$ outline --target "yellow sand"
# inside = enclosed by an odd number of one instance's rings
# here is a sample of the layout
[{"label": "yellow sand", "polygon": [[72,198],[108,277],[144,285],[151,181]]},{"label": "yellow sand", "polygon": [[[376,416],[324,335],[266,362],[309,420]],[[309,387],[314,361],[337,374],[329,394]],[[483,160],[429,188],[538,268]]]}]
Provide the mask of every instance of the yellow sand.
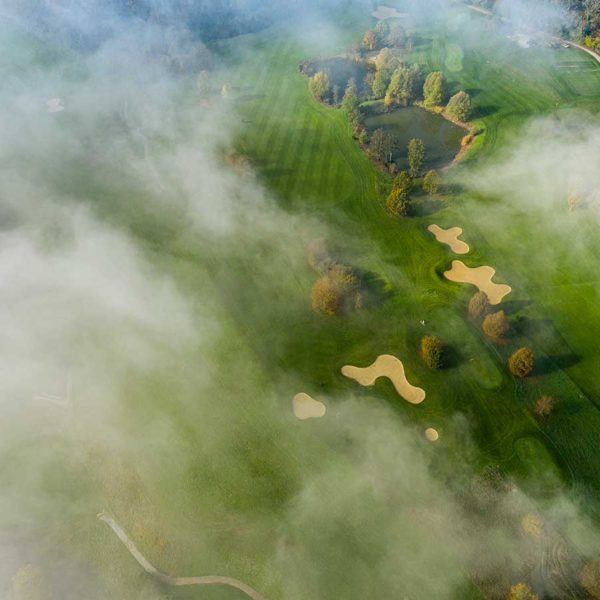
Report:
[{"label": "yellow sand", "polygon": [[379,5],[377,9],[372,12],[372,16],[380,20],[391,18],[404,18],[408,15],[405,13],[401,13],[394,8],[387,6]]},{"label": "yellow sand", "polygon": [[293,399],[293,411],[296,418],[303,420],[311,418],[319,418],[324,416],[326,412],[326,406],[321,402],[312,398],[312,397],[305,393],[297,393]]},{"label": "yellow sand", "polygon": [[407,401],[413,404],[420,404],[425,398],[426,394],[424,390],[409,383],[405,375],[403,364],[399,359],[391,355],[384,354],[379,356],[371,366],[363,368],[347,365],[343,367],[341,371],[344,376],[355,380],[363,386],[372,386],[379,377],[385,377],[389,378],[399,395]]},{"label": "yellow sand", "polygon": [[457,254],[464,254],[468,253],[470,249],[468,244],[458,238],[463,232],[462,228],[458,227],[453,227],[445,230],[436,224],[431,224],[428,229],[436,238],[441,243],[448,245],[453,252]]},{"label": "yellow sand", "polygon": [[511,287],[505,284],[496,284],[492,280],[496,270],[489,266],[482,266],[474,268],[467,267],[462,261],[453,260],[451,270],[445,272],[444,275],[448,280],[461,283],[469,283],[476,286],[487,295],[491,305],[496,305],[500,303],[504,297],[512,291]]},{"label": "yellow sand", "polygon": [[436,442],[439,438],[439,434],[436,429],[432,428],[427,428],[425,431],[425,435],[428,440],[432,442]]}]

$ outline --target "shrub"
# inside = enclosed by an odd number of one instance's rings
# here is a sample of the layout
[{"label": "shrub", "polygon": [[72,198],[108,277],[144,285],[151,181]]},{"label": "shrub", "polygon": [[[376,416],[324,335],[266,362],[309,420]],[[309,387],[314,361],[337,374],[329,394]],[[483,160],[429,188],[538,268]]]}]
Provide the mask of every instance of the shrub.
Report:
[{"label": "shrub", "polygon": [[539,598],[533,591],[530,586],[523,582],[519,582],[511,587],[510,594],[509,592],[508,600],[539,600]]},{"label": "shrub", "polygon": [[477,291],[472,297],[469,302],[468,311],[471,318],[477,321],[481,321],[485,317],[489,310],[490,306],[489,300],[487,294],[482,291]]},{"label": "shrub", "polygon": [[471,115],[472,109],[471,98],[465,91],[461,91],[451,97],[446,109],[449,115],[461,121],[468,121]]},{"label": "shrub", "polygon": [[421,355],[426,365],[433,369],[440,369],[443,364],[443,343],[438,337],[432,336],[424,336],[421,341]]},{"label": "shrub", "polygon": [[409,216],[411,207],[410,206],[410,201],[407,193],[399,188],[393,188],[388,196],[386,203],[387,210],[392,214],[396,216]]},{"label": "shrub", "polygon": [[429,170],[426,174],[423,181],[423,189],[427,194],[431,195],[435,195],[439,191],[440,183],[440,176],[436,170]]},{"label": "shrub", "polygon": [[530,349],[524,347],[519,349],[509,358],[508,367],[511,373],[515,376],[521,378],[527,377],[533,370],[535,365],[534,354]]},{"label": "shrub", "polygon": [[551,396],[547,395],[542,395],[537,399],[533,410],[536,416],[543,418],[547,418],[552,412],[554,408],[555,403],[555,399]]},{"label": "shrub", "polygon": [[600,560],[594,560],[586,563],[581,570],[579,574],[579,580],[582,586],[593,598],[600,599]]},{"label": "shrub", "polygon": [[424,98],[424,104],[427,106],[434,106],[439,105],[443,102],[444,96],[444,79],[441,72],[432,72],[426,78],[423,90]]},{"label": "shrub", "polygon": [[503,339],[510,329],[510,323],[503,310],[500,310],[485,317],[483,321],[482,328],[486,336],[498,341]]}]

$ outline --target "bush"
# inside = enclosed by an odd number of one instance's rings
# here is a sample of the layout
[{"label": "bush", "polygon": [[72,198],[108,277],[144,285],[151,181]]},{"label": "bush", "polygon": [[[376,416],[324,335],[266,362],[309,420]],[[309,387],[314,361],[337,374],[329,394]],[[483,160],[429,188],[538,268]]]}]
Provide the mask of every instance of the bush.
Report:
[{"label": "bush", "polygon": [[432,336],[424,336],[421,341],[421,355],[426,365],[433,369],[440,369],[443,365],[443,343],[438,337]]},{"label": "bush", "polygon": [[460,91],[451,98],[446,109],[449,115],[461,121],[468,121],[471,116],[472,110],[471,98],[466,92]]},{"label": "bush", "polygon": [[487,295],[484,291],[479,291],[473,295],[469,302],[468,311],[471,318],[477,321],[481,321],[485,317],[489,310],[490,306],[489,300]]},{"label": "bush", "polygon": [[524,347],[519,349],[509,358],[508,365],[509,370],[515,377],[524,378],[531,374],[535,366],[534,353],[529,349]]},{"label": "bush", "polygon": [[503,310],[487,315],[483,320],[482,329],[486,336],[498,341],[504,339],[510,328],[510,324]]},{"label": "bush", "polygon": [[536,402],[533,410],[536,416],[543,419],[548,417],[552,412],[554,408],[555,403],[555,399],[551,396],[547,395],[543,395],[538,398]]},{"label": "bush", "polygon": [[600,560],[596,560],[585,563],[579,574],[579,580],[582,586],[593,598],[600,599]]},{"label": "bush", "polygon": [[427,194],[431,195],[435,195],[439,191],[440,183],[440,176],[436,170],[431,170],[426,173],[423,182],[423,189]]}]

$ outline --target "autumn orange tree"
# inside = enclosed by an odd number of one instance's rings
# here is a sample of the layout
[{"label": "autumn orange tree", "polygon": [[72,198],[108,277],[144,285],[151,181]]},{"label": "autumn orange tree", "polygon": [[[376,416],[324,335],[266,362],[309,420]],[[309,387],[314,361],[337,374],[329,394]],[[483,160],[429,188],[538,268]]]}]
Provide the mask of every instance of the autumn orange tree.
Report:
[{"label": "autumn orange tree", "polygon": [[443,343],[437,336],[424,336],[421,341],[421,355],[426,365],[433,369],[440,369],[443,363]]},{"label": "autumn orange tree", "polygon": [[500,310],[485,317],[483,321],[482,328],[485,335],[497,341],[503,340],[510,328],[510,324],[503,310]]},{"label": "autumn orange tree", "polygon": [[519,349],[509,358],[508,365],[510,371],[515,377],[524,378],[531,374],[535,365],[534,354],[530,349],[523,347]]},{"label": "autumn orange tree", "polygon": [[482,291],[477,291],[472,297],[469,302],[468,308],[469,316],[476,321],[481,321],[485,317],[489,310],[490,304],[488,296]]}]

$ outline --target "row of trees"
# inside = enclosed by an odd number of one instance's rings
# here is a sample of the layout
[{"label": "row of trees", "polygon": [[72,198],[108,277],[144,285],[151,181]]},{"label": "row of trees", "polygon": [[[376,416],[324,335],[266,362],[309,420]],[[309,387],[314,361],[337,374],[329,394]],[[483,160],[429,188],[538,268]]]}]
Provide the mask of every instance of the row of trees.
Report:
[{"label": "row of trees", "polygon": [[362,45],[365,50],[370,51],[376,50],[383,47],[403,47],[407,45],[408,38],[404,29],[397,21],[390,23],[386,20],[382,20],[377,23],[374,29],[368,29],[365,33],[362,40]]},{"label": "row of trees", "polygon": [[[491,308],[488,298],[484,291],[479,291],[470,299],[468,310],[471,319],[480,325],[485,335],[499,344],[506,344],[506,337],[511,328],[509,320],[503,310],[494,312],[490,312]],[[508,367],[510,372],[515,376],[521,378],[527,377],[533,372],[535,364],[535,360],[533,352],[529,348],[523,347],[513,353],[508,360]]]}]

